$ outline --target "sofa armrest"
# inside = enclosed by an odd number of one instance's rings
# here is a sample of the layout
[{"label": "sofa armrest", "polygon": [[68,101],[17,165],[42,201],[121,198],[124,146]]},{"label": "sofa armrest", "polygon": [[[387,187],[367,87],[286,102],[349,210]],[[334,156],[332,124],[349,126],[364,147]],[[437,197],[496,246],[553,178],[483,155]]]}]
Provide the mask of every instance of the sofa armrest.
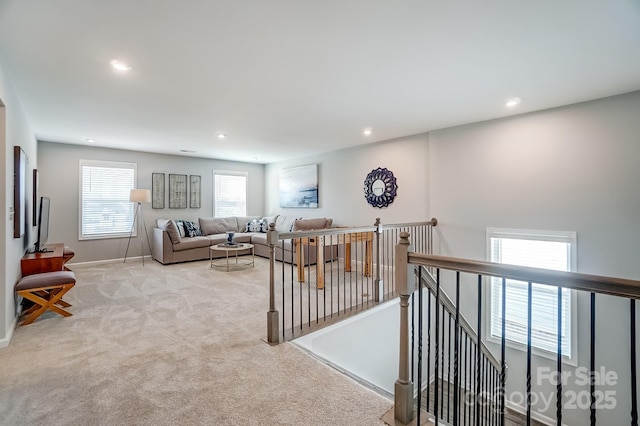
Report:
[{"label": "sofa armrest", "polygon": [[166,231],[159,228],[153,228],[153,235],[152,252],[153,258],[163,264],[172,263],[173,261],[173,246],[171,242],[168,234]]}]

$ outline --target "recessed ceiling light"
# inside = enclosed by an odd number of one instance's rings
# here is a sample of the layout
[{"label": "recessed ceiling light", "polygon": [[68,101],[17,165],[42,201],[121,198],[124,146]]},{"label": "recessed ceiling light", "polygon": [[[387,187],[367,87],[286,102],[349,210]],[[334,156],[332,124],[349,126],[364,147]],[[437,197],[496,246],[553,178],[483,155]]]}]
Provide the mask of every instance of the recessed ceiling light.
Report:
[{"label": "recessed ceiling light", "polygon": [[217,133],[217,138],[220,139],[224,139],[228,136],[224,133],[220,132]]},{"label": "recessed ceiling light", "polygon": [[119,71],[128,71],[132,69],[133,68],[129,65],[121,61],[117,60],[113,60],[109,63],[113,68]]},{"label": "recessed ceiling light", "polygon": [[86,138],[85,141],[89,143],[94,143],[97,141],[94,139],[90,138]]},{"label": "recessed ceiling light", "polygon": [[365,128],[363,132],[364,135],[367,136],[371,135],[372,133],[372,129],[370,128]]},{"label": "recessed ceiling light", "polygon": [[505,104],[507,108],[514,108],[521,103],[520,98],[511,98]]}]

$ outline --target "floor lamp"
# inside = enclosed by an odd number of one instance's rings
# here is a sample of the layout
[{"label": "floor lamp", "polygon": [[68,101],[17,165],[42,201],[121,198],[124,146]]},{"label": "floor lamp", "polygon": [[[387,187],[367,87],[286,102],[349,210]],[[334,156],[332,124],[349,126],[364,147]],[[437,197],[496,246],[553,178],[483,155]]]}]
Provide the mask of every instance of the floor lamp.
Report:
[{"label": "floor lamp", "polygon": [[[137,203],[136,205],[134,217],[124,259],[125,263],[136,223],[138,226],[138,230],[140,225],[137,221],[138,215],[141,219],[146,236],[150,251],[151,252],[150,242],[142,208],[141,203],[151,203],[151,194],[149,189],[132,189],[130,192],[130,201]],[[141,239],[141,245],[142,263],[144,267],[144,249],[143,242]]]}]

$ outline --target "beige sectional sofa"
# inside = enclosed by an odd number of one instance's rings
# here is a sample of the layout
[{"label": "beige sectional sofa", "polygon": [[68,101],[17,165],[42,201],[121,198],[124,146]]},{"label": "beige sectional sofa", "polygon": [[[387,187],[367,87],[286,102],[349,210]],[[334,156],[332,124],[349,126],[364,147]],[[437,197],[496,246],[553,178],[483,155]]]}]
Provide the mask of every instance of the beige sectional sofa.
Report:
[{"label": "beige sectional sofa", "polygon": [[[215,218],[200,218],[196,221],[182,221],[170,219],[158,219],[153,231],[152,254],[154,259],[163,264],[209,259],[210,253],[209,246],[225,243],[228,231],[235,231],[234,242],[254,244],[255,256],[269,257],[269,248],[267,244],[266,233],[269,223],[275,223],[276,230],[280,232],[288,232],[300,230],[325,229],[332,227],[332,219],[322,218],[305,219],[281,215],[266,217],[237,217]],[[295,245],[288,241],[282,243],[276,251],[276,260],[280,260],[284,257],[285,261],[295,263]],[[315,246],[309,250],[304,250],[304,264],[315,264]],[[225,252],[213,251],[213,257],[225,256]],[[325,259],[331,258],[330,253],[325,253]],[[249,254],[251,250],[247,250],[238,254]]]}]

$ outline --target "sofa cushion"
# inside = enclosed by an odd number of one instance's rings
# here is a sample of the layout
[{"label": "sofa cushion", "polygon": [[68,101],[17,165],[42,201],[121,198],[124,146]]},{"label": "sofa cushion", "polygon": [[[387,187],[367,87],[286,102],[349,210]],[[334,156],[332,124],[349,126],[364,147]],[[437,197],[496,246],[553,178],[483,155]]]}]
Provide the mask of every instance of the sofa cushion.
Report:
[{"label": "sofa cushion", "polygon": [[255,219],[254,220],[247,222],[246,225],[244,232],[261,232],[262,225],[262,221],[259,221]]},{"label": "sofa cushion", "polygon": [[206,247],[210,246],[210,242],[208,238],[201,236],[197,236],[199,237],[186,238],[182,240],[182,241],[178,243],[173,245],[173,251],[181,251],[195,248]]},{"label": "sofa cushion", "polygon": [[225,218],[199,218],[200,225],[203,235],[223,234],[228,231],[238,231],[237,226],[237,221],[235,217],[229,217]]},{"label": "sofa cushion", "polygon": [[184,226],[185,231],[185,235],[188,237],[192,237],[201,236],[203,235],[200,227],[198,222],[185,220],[181,220]]},{"label": "sofa cushion", "polygon": [[255,245],[255,244],[262,245],[267,245],[267,235],[262,233],[258,233],[256,234],[252,234],[251,239],[251,243]]},{"label": "sofa cushion", "polygon": [[261,218],[257,216],[245,216],[243,217],[236,217],[236,223],[237,223],[235,231],[240,232],[248,232],[246,231],[247,225],[247,223],[251,222],[254,220],[258,221]]},{"label": "sofa cushion", "polygon": [[156,223],[158,228],[166,231],[172,244],[176,244],[181,242],[181,238],[175,221],[171,219],[157,219]]},{"label": "sofa cushion", "polygon": [[251,241],[252,233],[236,233],[234,236],[234,243],[250,243]]},{"label": "sofa cushion", "polygon": [[181,238],[187,237],[185,230],[184,224],[182,220],[178,220],[177,219],[176,224],[178,228],[179,234]]},{"label": "sofa cushion", "polygon": [[295,221],[298,218],[280,215],[276,218],[276,223],[275,221],[276,227],[276,231],[281,232],[291,232]]},{"label": "sofa cushion", "polygon": [[328,219],[326,218],[312,218],[308,219],[299,219],[295,220],[293,226],[292,231],[300,231],[313,230],[324,229],[328,227],[327,225]]},{"label": "sofa cushion", "polygon": [[268,231],[270,223],[275,223],[279,215],[276,215],[272,216],[267,216],[262,218],[261,221],[261,228],[259,232],[267,233],[266,232]]}]

